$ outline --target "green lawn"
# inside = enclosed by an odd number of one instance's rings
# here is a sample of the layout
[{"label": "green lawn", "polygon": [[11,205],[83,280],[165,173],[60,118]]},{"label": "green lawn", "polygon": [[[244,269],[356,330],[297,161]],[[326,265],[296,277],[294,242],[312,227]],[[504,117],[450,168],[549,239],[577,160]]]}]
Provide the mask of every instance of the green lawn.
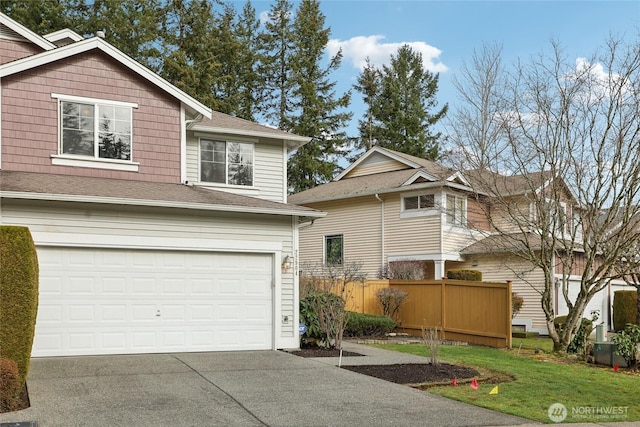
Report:
[{"label": "green lawn", "polygon": [[[506,413],[542,422],[551,423],[547,410],[553,403],[562,403],[567,409],[568,414],[565,422],[585,422],[640,421],[640,376],[627,374],[621,371],[617,373],[611,368],[601,368],[579,362],[563,363],[550,354],[533,354],[532,349],[548,346],[544,339],[514,339],[512,351],[476,346],[441,346],[440,359],[451,363],[494,370],[508,373],[515,377],[515,381],[498,384],[499,390],[497,395],[488,394],[496,384],[481,384],[477,391],[467,385],[431,387],[429,392]],[[425,346],[418,344],[383,344],[374,346],[390,350],[421,355],[428,355]],[[595,411],[605,415],[588,416]],[[522,340],[522,349],[518,350]]]}]

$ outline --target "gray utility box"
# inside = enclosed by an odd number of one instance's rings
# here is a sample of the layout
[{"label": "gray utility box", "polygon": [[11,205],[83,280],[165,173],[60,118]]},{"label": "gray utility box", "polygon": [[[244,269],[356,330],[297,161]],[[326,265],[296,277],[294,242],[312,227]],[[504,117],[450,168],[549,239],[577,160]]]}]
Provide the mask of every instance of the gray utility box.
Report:
[{"label": "gray utility box", "polygon": [[610,366],[614,366],[616,363],[620,367],[627,367],[626,363],[622,356],[615,354],[616,344],[612,342],[596,342],[593,346],[594,363],[599,364]]}]

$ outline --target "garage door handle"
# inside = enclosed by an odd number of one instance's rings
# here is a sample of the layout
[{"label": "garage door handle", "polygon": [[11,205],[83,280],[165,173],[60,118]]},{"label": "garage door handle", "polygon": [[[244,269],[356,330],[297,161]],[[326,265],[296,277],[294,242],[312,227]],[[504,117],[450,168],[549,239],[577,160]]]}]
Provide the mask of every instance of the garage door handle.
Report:
[{"label": "garage door handle", "polygon": [[161,310],[157,310],[156,315],[154,316],[159,317],[161,316],[160,311]]}]

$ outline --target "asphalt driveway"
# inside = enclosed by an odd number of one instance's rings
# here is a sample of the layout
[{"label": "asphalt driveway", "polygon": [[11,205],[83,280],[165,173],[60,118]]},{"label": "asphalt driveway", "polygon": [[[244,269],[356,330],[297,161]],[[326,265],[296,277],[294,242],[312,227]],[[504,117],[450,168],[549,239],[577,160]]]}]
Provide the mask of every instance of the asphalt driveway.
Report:
[{"label": "asphalt driveway", "polygon": [[[515,425],[529,422],[522,419],[457,402],[404,386],[369,377],[336,367],[335,360],[306,359],[277,351],[254,351],[250,352],[225,352],[47,358],[33,359],[28,384],[32,408],[0,416],[0,424],[36,420],[38,427],[51,426],[154,426],[390,426],[431,426]],[[361,347],[369,355],[356,358],[358,363],[405,363],[400,354]]]}]

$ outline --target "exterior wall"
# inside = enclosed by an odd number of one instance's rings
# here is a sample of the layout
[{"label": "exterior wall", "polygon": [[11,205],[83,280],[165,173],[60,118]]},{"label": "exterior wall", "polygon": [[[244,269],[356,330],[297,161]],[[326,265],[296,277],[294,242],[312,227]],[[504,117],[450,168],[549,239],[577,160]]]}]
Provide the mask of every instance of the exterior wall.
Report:
[{"label": "exterior wall", "polygon": [[467,197],[467,224],[469,228],[476,230],[488,231],[491,229],[488,217],[487,216],[488,211],[488,207],[481,204],[481,202],[472,197]]},{"label": "exterior wall", "polygon": [[34,55],[43,51],[40,48],[32,44],[32,43],[0,38],[0,65],[19,59]]},{"label": "exterior wall", "polygon": [[229,141],[254,143],[254,187],[238,186],[228,186],[220,184],[206,183],[200,183],[199,166],[199,139],[202,132],[187,132],[187,181],[192,182],[218,190],[227,191],[277,202],[285,202],[285,191],[286,185],[284,145],[281,141],[268,141],[260,139],[216,134],[211,134],[210,138]]},{"label": "exterior wall", "polygon": [[381,214],[382,204],[372,196],[342,201],[328,202],[314,204],[309,206],[329,213],[325,218],[316,219],[311,227],[305,224],[300,227],[300,260],[302,264],[309,263],[323,263],[324,235],[343,234],[344,238],[344,256],[346,260],[363,261],[363,271],[369,279],[378,277],[378,272],[382,266],[381,253]]},{"label": "exterior wall", "polygon": [[387,256],[396,256],[418,254],[437,254],[441,253],[441,238],[442,216],[439,212],[433,215],[405,218],[401,218],[401,205],[402,203],[401,194],[397,193],[393,193],[387,195],[381,196],[385,201],[385,251]]},{"label": "exterior wall", "polygon": [[[465,262],[456,263],[455,268],[461,268],[481,271],[483,275],[483,281],[500,282],[512,279],[512,291],[524,298],[524,303],[520,313],[513,319],[513,324],[527,324],[527,329],[544,334],[548,333],[544,314],[540,306],[541,296],[538,291],[544,288],[544,277],[542,270],[535,268],[530,264],[518,258],[504,254],[497,254],[493,255],[470,255]],[[523,277],[517,277],[513,270],[521,273]]]},{"label": "exterior wall", "polygon": [[[160,92],[154,87],[105,55],[96,52],[77,57],[71,57],[49,65],[10,76],[2,79],[2,169],[134,180],[180,183],[180,137],[181,133],[180,106],[178,101]],[[137,103],[139,107],[133,110],[132,161],[140,163],[138,172],[132,172],[53,165],[50,156],[58,153],[58,101],[51,97],[51,93]]]},{"label": "exterior wall", "polygon": [[[91,243],[109,240],[111,248],[126,244],[140,245],[139,249],[158,249],[149,245],[143,246],[145,240],[161,238],[164,244],[171,245],[171,241],[192,242],[202,245],[212,245],[212,241],[274,243],[281,245],[281,254],[292,254],[294,240],[291,217],[192,211],[176,209],[157,209],[99,205],[87,207],[83,204],[3,200],[1,224],[29,226],[37,247],[42,244],[43,235],[55,236],[63,242],[75,238],[90,238]],[[280,300],[276,302],[274,322],[281,347],[298,347],[298,325],[292,320],[297,318],[296,289],[294,270],[282,271],[279,289]],[[281,320],[285,315],[290,319],[286,324]],[[276,259],[276,266],[280,271],[280,260]],[[212,246],[206,250],[222,249]]]}]

